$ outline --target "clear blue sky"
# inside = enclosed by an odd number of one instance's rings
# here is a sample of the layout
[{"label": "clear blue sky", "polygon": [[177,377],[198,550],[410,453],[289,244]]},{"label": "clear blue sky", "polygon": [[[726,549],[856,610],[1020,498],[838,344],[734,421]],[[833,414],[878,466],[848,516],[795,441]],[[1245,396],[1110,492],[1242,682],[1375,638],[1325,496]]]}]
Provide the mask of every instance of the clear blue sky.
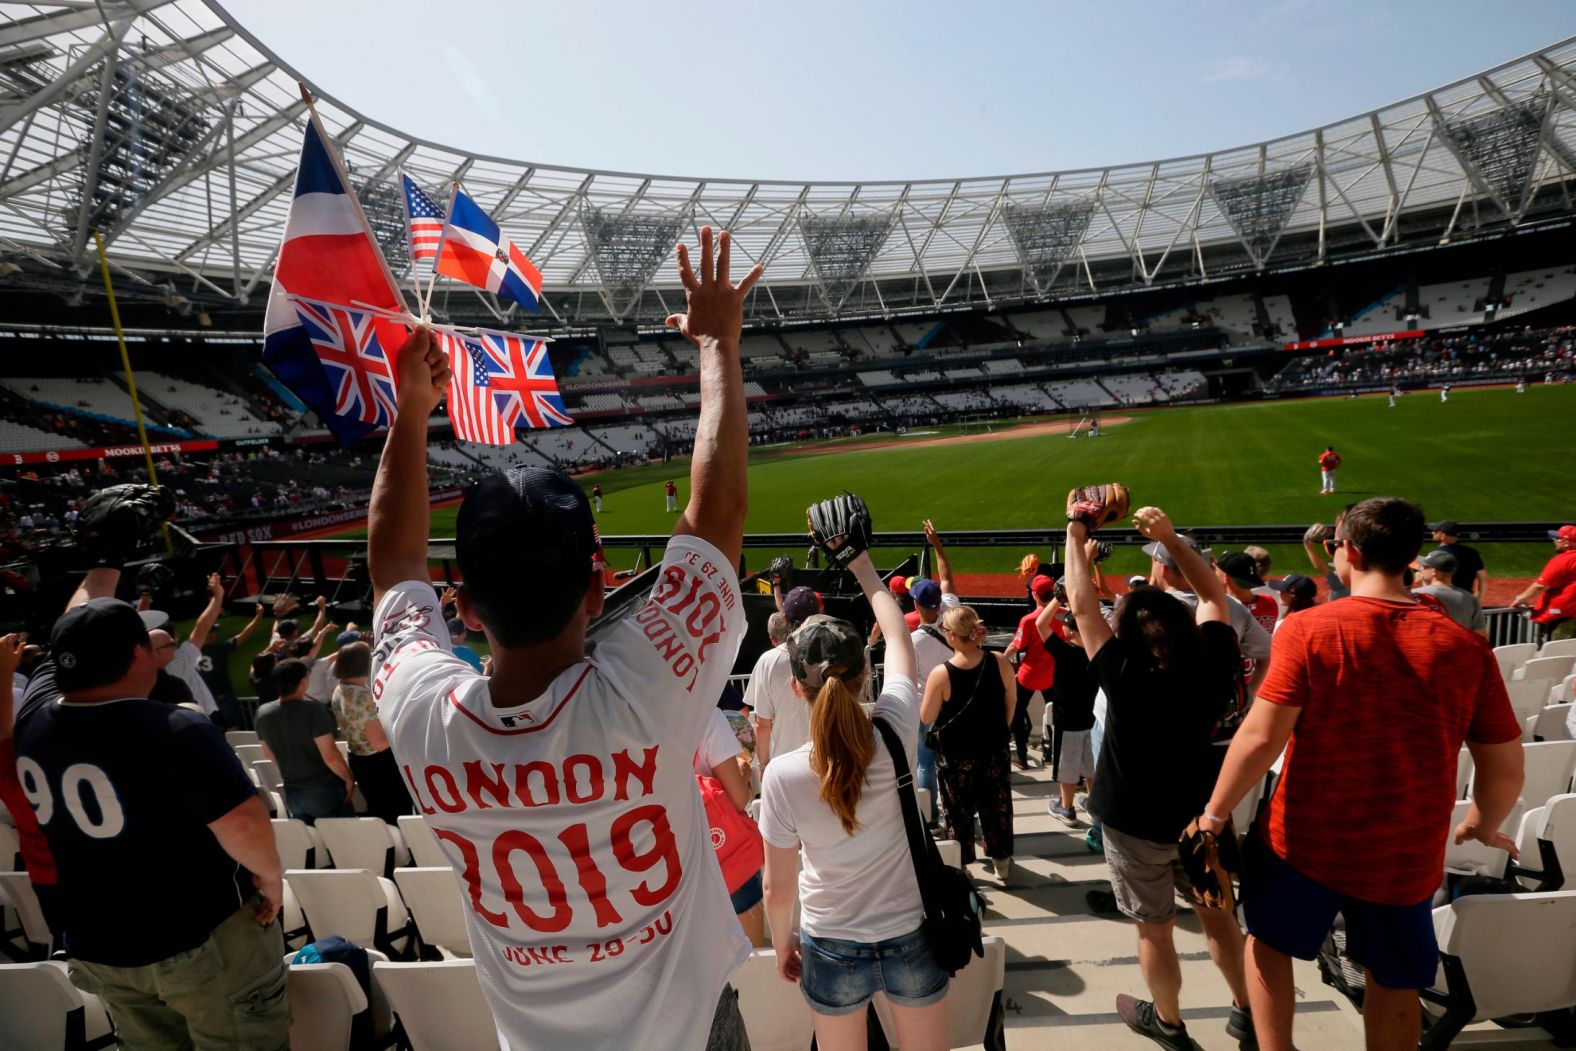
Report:
[{"label": "clear blue sky", "polygon": [[1152,160],[1245,144],[1327,123],[1437,87],[1576,34],[1576,4],[1563,0],[1486,4],[1479,0],[1275,0],[959,3],[877,0],[657,4],[632,0],[444,0],[219,0],[264,43],[329,93],[364,113],[421,137],[473,151],[556,164],[682,175],[798,179],[899,179],[1016,173]]}]

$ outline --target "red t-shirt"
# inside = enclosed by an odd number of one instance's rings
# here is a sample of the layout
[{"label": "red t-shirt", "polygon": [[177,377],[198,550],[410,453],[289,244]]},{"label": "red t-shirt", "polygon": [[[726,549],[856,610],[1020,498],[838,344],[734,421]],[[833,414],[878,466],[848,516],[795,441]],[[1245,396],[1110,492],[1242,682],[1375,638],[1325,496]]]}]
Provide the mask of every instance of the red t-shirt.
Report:
[{"label": "red t-shirt", "polygon": [[1342,460],[1339,455],[1328,451],[1319,456],[1318,462],[1322,470],[1328,471],[1336,469]]},{"label": "red t-shirt", "polygon": [[1279,617],[1279,606],[1274,597],[1253,592],[1250,602],[1246,603],[1248,609],[1265,631],[1273,635],[1275,631]]},{"label": "red t-shirt", "polygon": [[675,496],[677,492],[676,486],[673,482],[665,483],[665,493],[669,496]]},{"label": "red t-shirt", "polygon": [[916,610],[912,610],[904,614],[905,622],[911,632],[918,630],[921,624],[921,614]]},{"label": "red t-shirt", "polygon": [[1055,660],[1047,649],[1036,625],[1040,610],[1036,609],[1022,617],[1011,644],[1022,657],[1016,675],[1017,682],[1023,689],[1043,691],[1050,689],[1054,682]]},{"label": "red t-shirt", "polygon": [[1274,637],[1270,669],[1257,694],[1258,701],[1303,708],[1292,734],[1262,834],[1273,851],[1306,876],[1342,893],[1376,904],[1414,905],[1430,897],[1442,880],[1445,848],[1455,796],[1458,753],[1465,741],[1493,744],[1519,739],[1521,731],[1488,641],[1464,629],[1435,607],[1355,597],[1311,608],[1283,622]]},{"label": "red t-shirt", "polygon": [[1553,556],[1538,577],[1536,582],[1549,589],[1539,594],[1534,605],[1533,621],[1539,623],[1550,623],[1576,617],[1576,549],[1568,549]]}]

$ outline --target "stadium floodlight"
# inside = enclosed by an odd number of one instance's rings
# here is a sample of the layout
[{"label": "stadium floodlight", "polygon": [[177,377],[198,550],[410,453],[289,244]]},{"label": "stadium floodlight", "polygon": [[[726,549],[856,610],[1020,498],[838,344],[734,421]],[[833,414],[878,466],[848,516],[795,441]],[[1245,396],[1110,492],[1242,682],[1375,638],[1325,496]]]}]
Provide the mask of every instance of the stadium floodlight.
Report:
[{"label": "stadium floodlight", "polygon": [[1256,267],[1263,267],[1300,202],[1313,173],[1312,164],[1303,164],[1277,171],[1253,176],[1211,179],[1209,186],[1210,192],[1220,210],[1240,239]]},{"label": "stadium floodlight", "polygon": [[824,297],[834,311],[841,307],[847,296],[869,270],[871,264],[887,239],[896,217],[893,211],[873,214],[829,216],[802,215],[798,223],[800,234]]},{"label": "stadium floodlight", "polygon": [[[1527,98],[1469,118],[1438,121],[1446,143],[1466,170],[1473,175],[1481,190],[1512,218],[1519,217],[1532,197],[1546,125],[1552,115],[1555,98],[1550,92],[1537,92]],[[1569,157],[1564,157],[1567,167],[1572,166]]]},{"label": "stadium floodlight", "polygon": [[1003,220],[1022,261],[1024,272],[1038,292],[1047,293],[1066,261],[1082,241],[1088,230],[1095,207],[1093,199],[1040,205],[1020,205],[1009,201],[1003,208]]},{"label": "stadium floodlight", "polygon": [[637,306],[644,291],[663,262],[673,250],[687,221],[685,212],[616,212],[585,205],[580,212],[581,226],[602,286],[603,299],[614,319],[621,319]]}]

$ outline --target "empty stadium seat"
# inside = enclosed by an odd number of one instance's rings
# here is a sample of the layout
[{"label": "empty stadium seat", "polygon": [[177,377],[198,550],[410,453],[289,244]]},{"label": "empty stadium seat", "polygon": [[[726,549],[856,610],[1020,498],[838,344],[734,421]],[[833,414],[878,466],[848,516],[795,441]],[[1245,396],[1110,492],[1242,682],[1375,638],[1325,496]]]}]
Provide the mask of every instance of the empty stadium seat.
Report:
[{"label": "empty stadium seat", "polygon": [[0,824],[0,871],[22,871],[24,867],[20,851],[19,839],[15,828],[8,824]]},{"label": "empty stadium seat", "polygon": [[1526,759],[1526,773],[1522,796],[1530,805],[1543,805],[1546,800],[1570,791],[1572,778],[1576,773],[1576,741],[1553,741],[1523,745]]},{"label": "empty stadium seat", "polygon": [[283,898],[279,917],[284,943],[289,949],[298,949],[308,943],[310,935],[304,912],[288,880],[284,880]]},{"label": "empty stadium seat", "polygon": [[[1003,991],[1005,982],[1006,944],[1001,937],[989,936],[983,939],[984,957],[971,957],[965,968],[952,977],[946,996],[948,1048],[961,1048],[982,1045],[985,1051],[1001,1051],[1005,1048]],[[889,1001],[882,992],[874,997],[875,1009],[890,1046],[894,1049],[901,1048]]]},{"label": "empty stadium seat", "polygon": [[1464,1026],[1474,1021],[1560,1010],[1576,1005],[1576,954],[1569,950],[1576,941],[1576,890],[1542,893],[1465,896],[1434,910],[1434,923],[1441,959],[1440,976],[1434,988],[1424,992],[1424,1000],[1445,1010],[1424,1033],[1419,1047],[1428,1051],[1447,1049]]},{"label": "empty stadium seat", "polygon": [[[1510,852],[1471,841],[1455,845],[1452,836],[1446,843],[1444,868],[1446,873],[1483,875],[1503,877],[1510,861]],[[1518,832],[1526,805],[1524,800],[1518,799],[1500,827],[1501,831],[1514,838]],[[1472,804],[1469,800],[1460,800],[1454,806],[1449,828],[1452,832],[1467,816]]]},{"label": "empty stadium seat", "polygon": [[1576,638],[1553,640],[1545,643],[1537,653],[1538,657],[1576,656]]},{"label": "empty stadium seat", "polygon": [[1518,719],[1524,719],[1528,716],[1537,714],[1546,704],[1550,684],[1544,679],[1532,679],[1530,680],[1517,680],[1506,683],[1506,689],[1512,706],[1516,712]]},{"label": "empty stadium seat", "polygon": [[1456,783],[1457,798],[1466,798],[1470,786],[1474,768],[1474,762],[1468,749],[1464,747],[1458,752],[1458,763]]},{"label": "empty stadium seat", "polygon": [[230,743],[233,748],[242,745],[256,745],[261,743],[260,738],[255,731],[237,730],[232,730],[225,733],[226,740]]},{"label": "empty stadium seat", "polygon": [[47,958],[53,945],[53,939],[29,877],[22,871],[0,872],[0,905],[8,905],[18,916],[19,928],[0,932],[0,949],[16,958],[39,960]]},{"label": "empty stadium seat", "polygon": [[471,956],[465,917],[465,904],[458,874],[453,868],[446,865],[432,868],[402,868],[395,871],[393,878],[410,913],[421,941],[424,946],[444,949],[455,955]]},{"label": "empty stadium seat", "polygon": [[1567,703],[1546,707],[1534,717],[1532,736],[1535,741],[1568,741],[1572,739],[1569,723],[1575,705]]},{"label": "empty stadium seat", "polygon": [[65,964],[51,961],[0,965],[0,1046],[9,1051],[65,1051],[116,1047],[111,1021],[101,1000],[92,994],[80,991],[70,983]]},{"label": "empty stadium seat", "polygon": [[807,1003],[797,990],[789,988],[778,973],[775,949],[756,949],[730,979],[739,995],[739,1006],[753,1051],[806,1051],[813,1036],[813,1017]]},{"label": "empty stadium seat", "polygon": [[[1516,865],[1522,870],[1521,880],[1528,888],[1542,891],[1576,889],[1576,794],[1564,794],[1551,798],[1544,806],[1528,810],[1523,816],[1517,836],[1517,841],[1521,856]],[[1526,873],[1537,873],[1536,878]]]},{"label": "empty stadium seat", "polygon": [[1513,674],[1515,679],[1523,681],[1540,680],[1551,680],[1550,684],[1563,680],[1566,676],[1571,675],[1576,667],[1576,654],[1562,656],[1536,657],[1527,661]]},{"label": "empty stadium seat", "polygon": [[270,761],[265,748],[261,743],[244,743],[236,744],[232,742],[234,750],[243,763],[249,766],[258,761]]},{"label": "empty stadium seat", "polygon": [[338,934],[359,945],[375,947],[393,957],[406,958],[410,952],[412,930],[408,912],[394,883],[365,869],[331,869],[327,870],[287,870],[285,876],[301,906],[313,940]]},{"label": "empty stadium seat", "polygon": [[1517,643],[1495,647],[1493,653],[1504,677],[1508,679],[1514,671],[1529,660],[1536,656],[1538,649],[1538,643]]},{"label": "empty stadium seat", "polygon": [[369,1008],[367,997],[349,966],[342,963],[293,963],[291,954],[284,959],[288,967],[287,989],[290,1011],[289,1045],[292,1051],[349,1051],[354,1016]]},{"label": "empty stadium seat", "polygon": [[386,996],[412,1051],[498,1051],[497,1032],[477,978],[473,960],[445,960],[407,963],[379,961],[373,962],[373,982]]},{"label": "empty stadium seat", "polygon": [[917,786],[915,790],[917,796],[919,812],[922,820],[928,823],[932,821],[934,817],[932,793],[930,789]]},{"label": "empty stadium seat", "polygon": [[449,858],[444,854],[438,841],[422,815],[403,815],[398,818],[398,828],[412,857],[413,864],[423,868],[450,866]]},{"label": "empty stadium seat", "polygon": [[256,773],[258,782],[263,788],[272,791],[283,792],[283,785],[282,776],[276,763],[266,759],[253,760],[249,768]]},{"label": "empty stadium seat", "polygon": [[336,867],[366,869],[389,878],[397,866],[409,864],[410,855],[398,830],[377,818],[368,817],[350,818],[318,818],[314,824]]},{"label": "empty stadium seat", "polygon": [[936,842],[937,849],[943,863],[951,867],[963,869],[961,845],[957,840],[940,840]]},{"label": "empty stadium seat", "polygon": [[321,837],[315,828],[298,819],[277,818],[272,820],[276,848],[285,869],[306,869],[330,867],[332,863],[329,853],[325,848]]}]

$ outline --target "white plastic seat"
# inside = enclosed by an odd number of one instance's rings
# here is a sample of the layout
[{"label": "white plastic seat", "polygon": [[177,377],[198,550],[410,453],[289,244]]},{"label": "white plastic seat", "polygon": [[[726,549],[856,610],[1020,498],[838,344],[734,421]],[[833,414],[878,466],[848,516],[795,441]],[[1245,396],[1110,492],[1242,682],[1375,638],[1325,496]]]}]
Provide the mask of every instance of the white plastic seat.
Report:
[{"label": "white plastic seat", "polygon": [[268,757],[264,746],[259,742],[237,744],[233,746],[237,756],[241,759],[242,763],[249,766],[258,761],[267,761]]},{"label": "white plastic seat", "polygon": [[936,845],[943,863],[951,867],[963,869],[961,845],[957,840],[937,840]]},{"label": "white plastic seat", "polygon": [[739,1006],[753,1051],[806,1051],[814,1035],[813,1017],[807,1003],[797,990],[786,985],[778,973],[775,950],[758,948],[729,979],[739,994]]},{"label": "white plastic seat", "polygon": [[933,799],[931,790],[923,787],[916,787],[915,791],[917,798],[919,811],[922,821],[929,823],[934,820]]},{"label": "white plastic seat", "polygon": [[57,1051],[69,1049],[113,1048],[116,1044],[108,1013],[99,997],[80,991],[70,983],[65,964],[51,961],[0,964],[0,1046],[10,1051]]},{"label": "white plastic seat", "polygon": [[365,869],[286,870],[285,876],[302,908],[313,940],[338,934],[359,945],[375,947],[391,956],[406,957],[412,940],[409,913],[394,883]]},{"label": "white plastic seat", "polygon": [[1495,647],[1493,651],[1504,678],[1509,679],[1512,673],[1527,661],[1535,657],[1538,651],[1538,643],[1517,643]]},{"label": "white plastic seat", "polygon": [[413,1051],[498,1051],[497,1031],[480,986],[472,960],[445,960],[433,962],[402,963],[379,961],[373,962],[373,982],[387,997]]},{"label": "white plastic seat", "polygon": [[1456,794],[1458,799],[1465,798],[1469,789],[1474,769],[1474,762],[1468,749],[1464,747],[1458,752],[1458,765],[1456,783]]},{"label": "white plastic seat", "polygon": [[1554,863],[1558,865],[1562,878],[1558,885],[1542,886],[1543,890],[1576,890],[1576,793],[1567,793],[1552,798],[1542,807],[1529,811],[1523,820],[1518,842],[1522,856],[1519,863],[1522,867],[1547,872]]},{"label": "white plastic seat", "polygon": [[1576,705],[1566,703],[1546,707],[1535,716],[1535,723],[1532,731],[1534,739],[1544,741],[1566,741],[1572,739],[1569,723]]},{"label": "white plastic seat", "polygon": [[1446,1008],[1443,1016],[1425,1032],[1420,1049],[1445,1049],[1465,1025],[1473,1021],[1565,1009],[1576,1004],[1576,953],[1569,951],[1576,942],[1576,891],[1503,895],[1470,895],[1434,910],[1433,919],[1441,957],[1441,979],[1425,998]]},{"label": "white plastic seat", "polygon": [[282,776],[276,763],[266,758],[252,761],[249,768],[254,771],[261,786],[268,790],[283,793],[283,785]]},{"label": "white plastic seat", "polygon": [[1576,656],[1576,638],[1554,640],[1544,643],[1536,655],[1541,658],[1563,656]]},{"label": "white plastic seat", "polygon": [[45,960],[51,951],[53,939],[29,877],[24,871],[0,872],[0,905],[8,905],[17,913],[20,924],[19,929],[0,932],[0,937],[9,943],[17,934],[24,941],[26,955],[32,959]]},{"label": "white plastic seat", "polygon": [[257,745],[261,743],[259,735],[255,731],[237,730],[225,731],[226,740],[234,748],[244,745]]},{"label": "white plastic seat", "polygon": [[1539,721],[1540,715],[1530,715],[1523,717],[1518,714],[1518,718],[1522,726],[1521,741],[1525,744],[1534,742],[1534,731]]},{"label": "white plastic seat", "polygon": [[272,820],[275,844],[284,869],[307,869],[332,867],[330,857],[320,835],[315,828],[298,819],[278,818]]},{"label": "white plastic seat", "polygon": [[282,902],[279,919],[281,924],[283,940],[286,947],[293,950],[301,948],[308,943],[310,932],[307,926],[305,915],[288,879],[284,881]]},{"label": "white plastic seat", "polygon": [[453,868],[446,865],[438,867],[396,869],[393,878],[414,921],[419,938],[424,945],[447,950],[454,955],[471,956],[465,913],[466,907],[458,874]]},{"label": "white plastic seat", "polygon": [[[1447,839],[1444,867],[1446,872],[1475,874],[1503,877],[1510,859],[1509,852],[1484,845],[1475,841],[1455,845],[1453,838]],[[1526,807],[1524,801],[1518,798],[1499,830],[1513,837],[1517,834]],[[1454,805],[1450,827],[1452,831],[1466,818],[1472,804],[1469,800],[1461,800]]]},{"label": "white plastic seat", "polygon": [[1542,679],[1515,680],[1505,685],[1511,704],[1519,719],[1523,719],[1540,711],[1546,704],[1550,686],[1548,681]]},{"label": "white plastic seat", "polygon": [[1565,656],[1537,657],[1529,660],[1514,673],[1516,680],[1523,681],[1545,680],[1546,687],[1563,680],[1567,676],[1571,675],[1576,664],[1576,655],[1563,655]]},{"label": "white plastic seat", "polygon": [[398,818],[398,828],[412,858],[414,865],[425,868],[451,866],[451,862],[442,850],[438,840],[422,815],[403,815]]},{"label": "white plastic seat", "polygon": [[287,956],[288,974],[287,994],[290,1007],[289,1045],[292,1051],[348,1051],[354,1016],[368,1008],[367,998],[350,968],[344,963],[290,963],[291,956]]},{"label": "white plastic seat", "polygon": [[[1005,981],[1006,943],[1001,937],[989,936],[983,939],[984,957],[971,957],[967,965],[952,978],[945,999],[947,1018],[947,1048],[963,1048],[982,1044],[987,1048],[1005,1048],[1002,993]],[[874,999],[875,1009],[890,1046],[899,1049],[897,1030],[893,1022],[891,1005],[883,993],[877,993]]]},{"label": "white plastic seat", "polygon": [[1522,797],[1531,805],[1541,805],[1550,798],[1570,791],[1572,778],[1576,773],[1576,741],[1551,741],[1524,745],[1526,771]]},{"label": "white plastic seat", "polygon": [[1576,702],[1576,674],[1568,676],[1563,680],[1550,688],[1547,700],[1547,704],[1551,705]]},{"label": "white plastic seat", "polygon": [[24,867],[20,851],[19,837],[14,827],[7,824],[0,824],[0,870],[13,871],[21,871]]},{"label": "white plastic seat", "polygon": [[318,818],[314,825],[327,848],[335,867],[368,869],[385,877],[391,876],[395,867],[408,864],[410,855],[399,832],[380,819],[371,817],[337,818]]}]

